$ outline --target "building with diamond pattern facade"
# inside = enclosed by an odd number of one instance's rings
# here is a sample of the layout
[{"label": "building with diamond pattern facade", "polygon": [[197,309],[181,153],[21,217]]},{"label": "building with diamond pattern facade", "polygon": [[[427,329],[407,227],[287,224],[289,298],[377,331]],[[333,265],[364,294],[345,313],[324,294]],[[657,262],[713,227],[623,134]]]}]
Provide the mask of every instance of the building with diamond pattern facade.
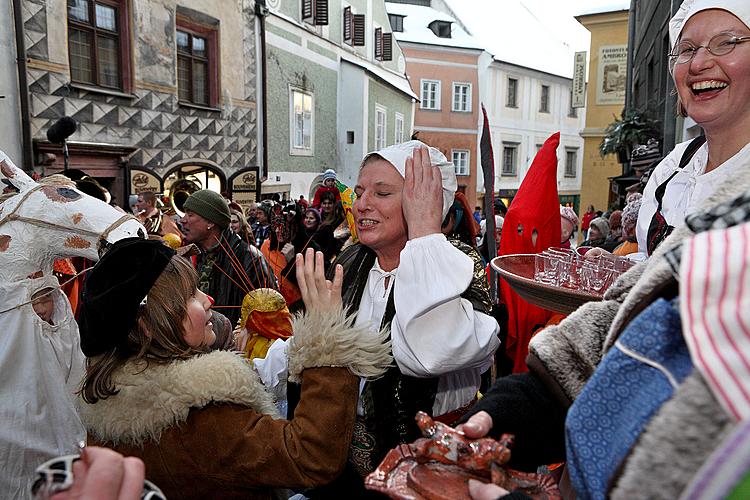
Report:
[{"label": "building with diamond pattern facade", "polygon": [[[69,139],[70,165],[95,177],[111,192],[115,201],[122,205],[127,193],[140,189],[166,191],[173,180],[187,177],[201,186],[227,192],[233,174],[258,164],[258,141],[256,85],[257,52],[255,2],[244,0],[233,2],[214,2],[207,0],[182,0],[179,5],[173,0],[15,0],[22,8],[29,104],[30,128],[34,151],[34,167],[43,174],[57,173],[62,167],[61,147],[47,142],[46,131],[59,117],[70,116],[78,122],[78,129]],[[132,177],[140,180],[140,186],[128,186]]]}]

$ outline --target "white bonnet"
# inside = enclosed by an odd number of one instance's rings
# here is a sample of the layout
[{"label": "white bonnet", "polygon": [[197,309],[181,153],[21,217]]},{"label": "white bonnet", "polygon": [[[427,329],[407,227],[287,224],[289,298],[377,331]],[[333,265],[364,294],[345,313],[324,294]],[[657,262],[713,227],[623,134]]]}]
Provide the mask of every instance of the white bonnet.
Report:
[{"label": "white bonnet", "polygon": [[431,165],[440,169],[442,181],[443,193],[443,207],[442,218],[444,219],[453,203],[457,185],[454,165],[436,148],[430,147],[418,140],[412,140],[407,142],[390,146],[380,150],[368,153],[363,160],[363,165],[371,155],[376,154],[380,156],[393,165],[402,177],[405,177],[405,171],[406,159],[412,157],[412,153],[414,149],[423,146],[428,148],[429,152]]},{"label": "white bonnet", "polygon": [[744,24],[750,28],[750,1],[746,0],[684,0],[678,11],[672,18],[669,23],[670,46],[673,48],[687,20],[695,14],[701,11],[711,9],[719,9],[727,11],[731,13],[741,20]]}]

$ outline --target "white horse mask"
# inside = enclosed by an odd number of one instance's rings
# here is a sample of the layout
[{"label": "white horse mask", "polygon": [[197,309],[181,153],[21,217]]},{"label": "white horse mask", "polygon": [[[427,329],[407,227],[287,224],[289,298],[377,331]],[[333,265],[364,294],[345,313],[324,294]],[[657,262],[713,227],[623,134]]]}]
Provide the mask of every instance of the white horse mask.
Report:
[{"label": "white horse mask", "polygon": [[[54,457],[78,452],[77,443],[86,439],[86,433],[76,410],[73,393],[79,388],[85,365],[77,326],[69,304],[52,272],[54,258],[81,256],[94,261],[111,243],[127,237],[145,237],[146,231],[140,222],[108,205],[69,186],[39,184],[14,165],[0,150],[0,171],[20,192],[0,203],[0,371],[3,375],[0,393],[0,446],[5,460],[0,471],[0,490],[5,498],[28,498],[36,466]],[[33,293],[46,288],[52,289],[55,308],[51,325],[35,314],[31,301]]]},{"label": "white horse mask", "polygon": [[142,224],[133,217],[117,210],[102,201],[85,194],[71,186],[38,184],[17,166],[0,150],[0,171],[20,192],[0,205],[0,281],[23,279],[39,271],[46,275],[51,274],[52,264],[55,258],[78,256],[96,261],[104,250],[114,242],[127,237],[146,237],[146,231]]}]

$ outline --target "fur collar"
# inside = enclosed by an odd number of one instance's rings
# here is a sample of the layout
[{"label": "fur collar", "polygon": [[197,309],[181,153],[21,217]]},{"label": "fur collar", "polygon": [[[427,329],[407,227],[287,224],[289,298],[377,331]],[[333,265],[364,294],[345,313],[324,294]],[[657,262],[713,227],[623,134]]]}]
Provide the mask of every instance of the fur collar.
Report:
[{"label": "fur collar", "polygon": [[116,444],[141,445],[148,440],[159,441],[162,431],[185,422],[192,408],[202,408],[211,403],[232,403],[248,407],[265,414],[280,418],[271,396],[265,390],[259,378],[248,362],[235,353],[223,351],[215,351],[185,360],[178,360],[163,364],[136,362],[129,362],[114,374],[113,381],[120,392],[116,395],[93,404],[81,403],[81,417],[89,433],[98,440]]}]

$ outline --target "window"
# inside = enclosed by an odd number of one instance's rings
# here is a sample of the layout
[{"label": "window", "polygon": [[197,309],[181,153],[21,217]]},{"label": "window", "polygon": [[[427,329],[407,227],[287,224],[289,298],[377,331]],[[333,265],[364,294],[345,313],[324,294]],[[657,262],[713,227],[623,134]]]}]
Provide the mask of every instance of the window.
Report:
[{"label": "window", "polygon": [[455,174],[458,176],[466,176],[470,174],[469,163],[469,150],[452,150],[452,158],[455,170]]},{"label": "window", "polygon": [[361,14],[353,14],[350,6],[343,9],[343,38],[346,44],[357,46],[365,46],[365,15]]},{"label": "window", "polygon": [[302,20],[317,26],[324,25],[328,25],[328,0],[302,0],[301,6],[302,10]]},{"label": "window", "polygon": [[394,138],[395,140],[395,144],[399,144],[404,142],[404,116],[400,113],[395,113],[395,134]]},{"label": "window", "polygon": [[566,153],[565,166],[564,177],[576,177],[577,167],[577,148],[565,148]]},{"label": "window", "polygon": [[457,83],[453,82],[453,88],[452,111],[463,112],[472,112],[472,107],[471,84],[465,83]]},{"label": "window", "polygon": [[376,105],[375,114],[375,149],[378,150],[382,149],[386,147],[386,109]]},{"label": "window", "polygon": [[432,80],[421,80],[421,108],[431,110],[440,110],[440,81]]},{"label": "window", "polygon": [[80,83],[121,90],[129,90],[129,52],[127,27],[128,17],[125,11],[125,3],[115,0],[68,0],[67,4],[69,61],[72,81]]},{"label": "window", "polygon": [[577,118],[578,114],[577,113],[577,108],[573,108],[573,92],[572,89],[569,93],[569,104],[568,117],[573,118]]},{"label": "window", "polygon": [[501,175],[506,176],[515,176],[517,169],[517,157],[518,143],[503,142],[503,155]]},{"label": "window", "polygon": [[374,49],[374,59],[382,61],[388,61],[392,60],[392,33],[384,33],[382,28],[375,28]]},{"label": "window", "polygon": [[290,92],[290,127],[291,133],[291,154],[312,154],[313,148],[314,131],[313,108],[313,95],[300,89],[292,88]]},{"label": "window", "polygon": [[393,32],[404,32],[403,25],[403,20],[405,16],[393,14],[388,14],[390,24]]},{"label": "window", "polygon": [[550,89],[548,85],[541,85],[541,92],[540,105],[539,112],[549,113],[549,91]]},{"label": "window", "polygon": [[451,38],[451,22],[445,21],[435,20],[428,25],[429,29],[438,37],[443,38]]},{"label": "window", "polygon": [[518,80],[514,78],[508,78],[507,88],[507,92],[506,107],[517,108],[517,88]]}]

